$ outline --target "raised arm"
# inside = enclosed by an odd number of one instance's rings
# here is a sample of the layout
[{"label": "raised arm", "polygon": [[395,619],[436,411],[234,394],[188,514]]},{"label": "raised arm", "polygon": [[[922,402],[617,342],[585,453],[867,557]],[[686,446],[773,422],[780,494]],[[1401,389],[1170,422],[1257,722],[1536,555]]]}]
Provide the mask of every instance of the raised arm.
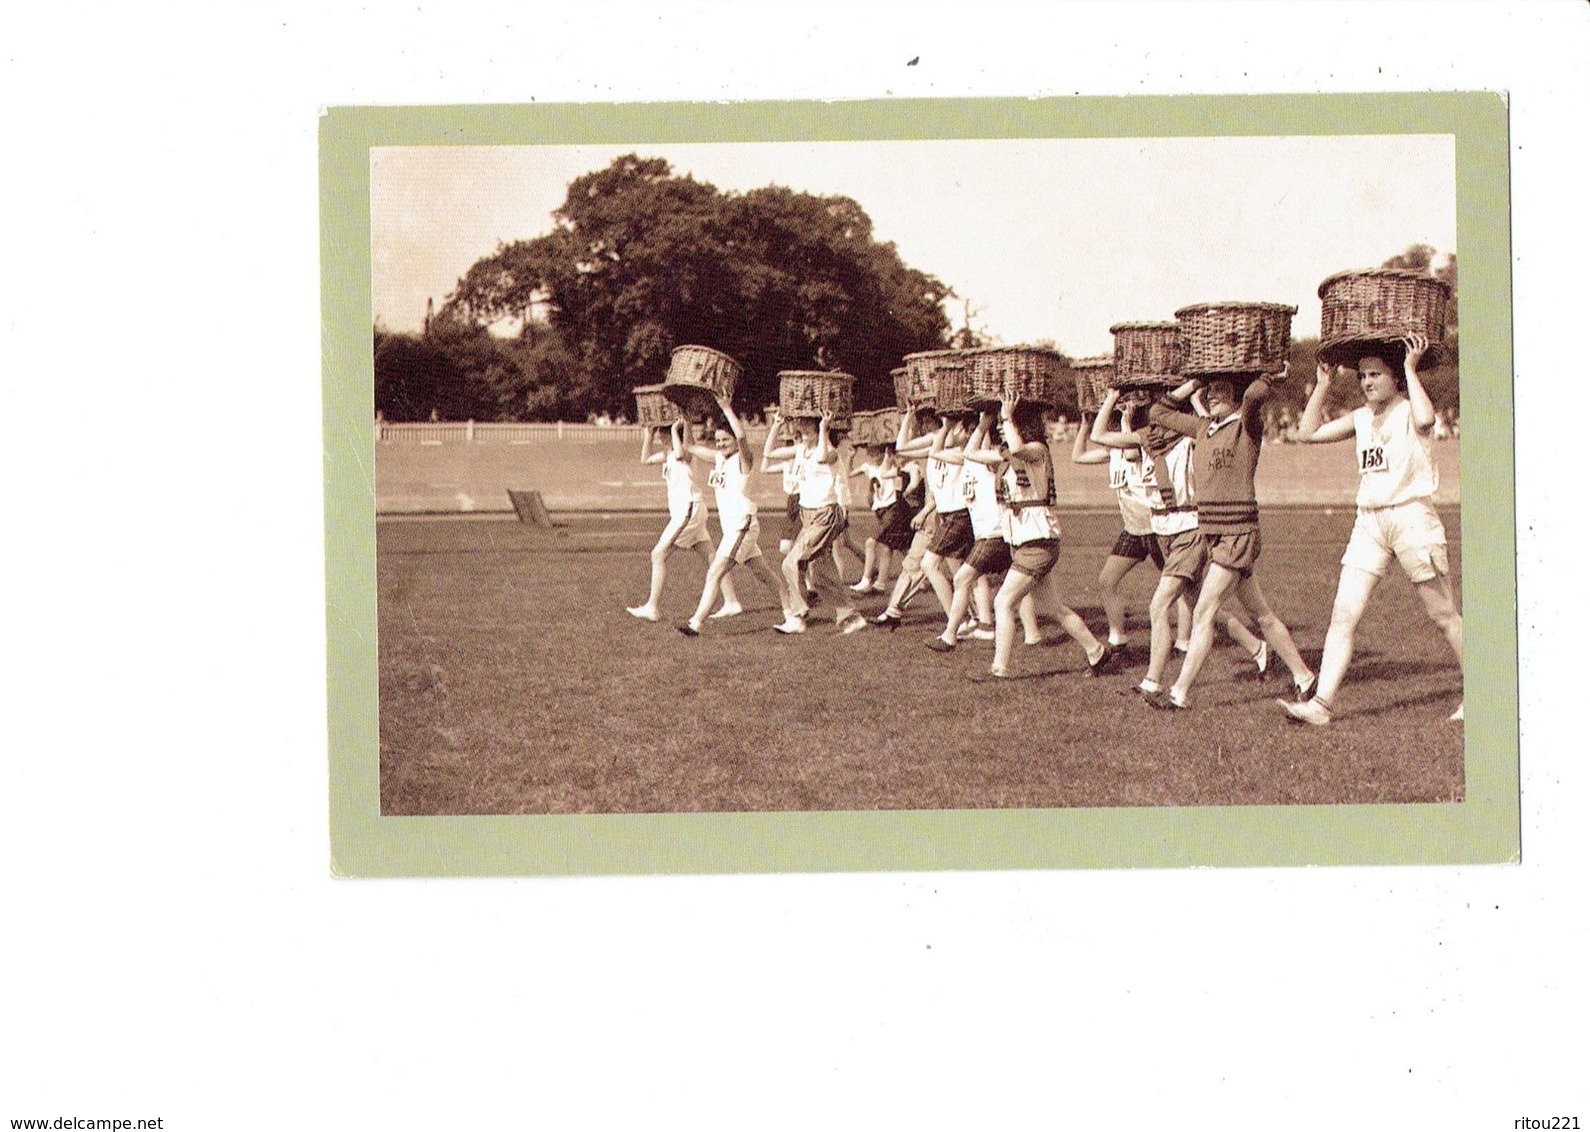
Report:
[{"label": "raised arm", "polygon": [[829,413],[824,413],[819,417],[818,428],[818,438],[813,454],[815,460],[823,465],[837,462],[838,453],[836,447],[832,444],[829,432],[831,417]]},{"label": "raised arm", "polygon": [[643,465],[650,465],[662,463],[666,457],[666,453],[662,451],[654,451],[653,446],[656,428],[649,426],[644,429],[640,460]]},{"label": "raised arm", "polygon": [[737,416],[728,400],[720,397],[717,402],[735,440],[743,471],[747,474],[755,467],[755,461],[744,425]]},{"label": "raised arm", "polygon": [[916,413],[908,406],[903,413],[895,447],[897,454],[909,457],[917,457],[925,455],[931,449],[932,436],[913,437],[912,431]]},{"label": "raised arm", "polygon": [[1296,440],[1305,443],[1323,443],[1339,441],[1352,437],[1355,431],[1351,415],[1347,414],[1332,421],[1324,422],[1324,410],[1331,382],[1336,370],[1335,366],[1318,361],[1315,382],[1296,429]]},{"label": "raised arm", "polygon": [[1004,458],[993,443],[990,432],[998,423],[998,413],[985,411],[981,414],[977,425],[962,450],[962,459],[989,466],[997,466],[1004,463]]},{"label": "raised arm", "polygon": [[1195,413],[1186,411],[1184,404],[1202,385],[1201,379],[1194,378],[1166,394],[1151,405],[1149,411],[1149,422],[1183,435],[1196,437],[1204,430],[1204,421]]},{"label": "raised arm", "polygon": [[1047,454],[1047,444],[1038,440],[1027,440],[1023,438],[1013,419],[1014,401],[1006,397],[1001,404],[1001,425],[1002,435],[1011,458],[1027,463],[1041,463]]},{"label": "raised arm", "polygon": [[762,471],[771,474],[782,473],[783,467],[773,466],[775,462],[787,461],[795,455],[796,450],[794,446],[777,446],[777,438],[783,423],[783,418],[775,408],[771,415],[762,453]]},{"label": "raised arm", "polygon": [[1417,375],[1417,364],[1428,349],[1429,343],[1426,337],[1415,334],[1403,339],[1405,347],[1404,372],[1413,425],[1420,433],[1427,432],[1433,428],[1436,416],[1432,401]]}]

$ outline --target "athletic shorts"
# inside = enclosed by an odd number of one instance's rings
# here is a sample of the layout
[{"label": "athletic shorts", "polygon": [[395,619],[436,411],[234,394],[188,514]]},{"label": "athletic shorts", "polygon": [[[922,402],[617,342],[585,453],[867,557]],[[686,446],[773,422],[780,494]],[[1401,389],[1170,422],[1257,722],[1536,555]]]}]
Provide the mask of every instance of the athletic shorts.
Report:
[{"label": "athletic shorts", "polygon": [[684,515],[671,517],[668,526],[665,530],[666,541],[677,547],[689,549],[704,541],[711,542],[707,526],[708,510],[703,503],[693,502],[689,506]]},{"label": "athletic shorts", "polygon": [[1434,507],[1425,498],[1390,507],[1359,510],[1341,565],[1356,567],[1382,578],[1393,557],[1400,563],[1410,581],[1417,583],[1448,575],[1448,562],[1444,526]]},{"label": "athletic shorts", "polygon": [[1008,543],[1001,537],[983,539],[976,539],[964,562],[985,576],[1003,573],[1011,568],[1012,558]]},{"label": "athletic shorts", "polygon": [[1204,534],[1210,562],[1236,572],[1244,578],[1250,576],[1261,552],[1261,538],[1258,529],[1246,532],[1215,534]]},{"label": "athletic shorts", "polygon": [[744,563],[761,556],[759,544],[759,519],[754,513],[744,517],[742,521],[733,527],[724,526],[723,536],[716,553],[716,557],[730,559],[737,563]]},{"label": "athletic shorts", "polygon": [[937,513],[938,525],[927,549],[943,558],[964,559],[974,543],[969,512],[962,509],[946,513]]},{"label": "athletic shorts", "polygon": [[1180,579],[1190,583],[1198,583],[1203,574],[1207,563],[1207,545],[1199,530],[1195,528],[1178,534],[1156,536],[1163,561],[1161,568],[1162,575]]},{"label": "athletic shorts", "polygon": [[1165,560],[1158,541],[1152,534],[1134,535],[1123,530],[1116,540],[1111,552],[1111,557],[1122,557],[1137,563],[1150,558],[1157,567],[1163,568]]},{"label": "athletic shorts", "polygon": [[801,526],[801,508],[799,502],[799,492],[787,494],[785,510],[785,520],[782,537],[792,543],[798,537]]},{"label": "athletic shorts", "polygon": [[895,502],[874,512],[879,525],[876,537],[877,542],[896,552],[904,552],[910,546],[914,533],[911,528],[910,523],[914,513],[902,499],[897,498]]},{"label": "athletic shorts", "polygon": [[1049,574],[1058,560],[1059,554],[1059,539],[1037,539],[1011,548],[1011,569],[1040,580]]},{"label": "athletic shorts", "polygon": [[836,503],[819,508],[801,508],[802,525],[792,549],[800,562],[808,562],[824,551],[838,539],[844,528],[844,514]]}]

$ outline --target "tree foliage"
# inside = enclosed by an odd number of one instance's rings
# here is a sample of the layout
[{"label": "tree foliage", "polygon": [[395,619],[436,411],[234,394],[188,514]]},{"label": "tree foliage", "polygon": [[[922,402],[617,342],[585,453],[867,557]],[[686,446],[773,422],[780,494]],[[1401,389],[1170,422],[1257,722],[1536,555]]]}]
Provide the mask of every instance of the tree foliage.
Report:
[{"label": "tree foliage", "polygon": [[675,176],[666,160],[628,155],[571,182],[550,234],[505,245],[472,266],[443,307],[443,320],[479,329],[506,317],[524,318],[557,336],[572,367],[558,374],[583,408],[618,413],[632,409],[632,387],[662,381],[675,346],[698,343],[726,352],[747,367],[735,397],[741,409],[758,409],[777,397],[777,372],[786,369],[840,369],[855,376],[858,408],[892,402],[889,372],[906,353],[943,347],[950,329],[941,304],[950,291],[941,281],[903,264],[893,244],[875,241],[869,216],[851,198],[817,196],[776,186],[729,194],[687,176]]}]

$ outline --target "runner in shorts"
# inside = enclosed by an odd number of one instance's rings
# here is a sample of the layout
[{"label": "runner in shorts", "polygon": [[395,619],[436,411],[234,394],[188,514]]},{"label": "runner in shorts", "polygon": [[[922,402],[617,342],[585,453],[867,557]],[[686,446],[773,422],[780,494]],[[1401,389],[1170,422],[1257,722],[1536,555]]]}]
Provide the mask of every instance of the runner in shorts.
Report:
[{"label": "runner in shorts", "polygon": [[[1187,708],[1189,691],[1212,647],[1217,613],[1229,592],[1251,613],[1268,645],[1291,671],[1298,701],[1311,696],[1316,679],[1299,654],[1289,630],[1271,608],[1253,571],[1261,550],[1258,508],[1253,482],[1263,438],[1263,404],[1270,391],[1271,379],[1260,375],[1238,398],[1234,379],[1216,377],[1204,389],[1209,419],[1180,408],[1199,388],[1203,380],[1193,379],[1150,407],[1150,423],[1193,439],[1198,523],[1210,558],[1196,602],[1191,646],[1175,682],[1168,690],[1150,695],[1147,702],[1163,711]],[[1274,380],[1285,379],[1285,369]]]},{"label": "runner in shorts", "polygon": [[775,628],[783,634],[804,633],[810,606],[801,590],[800,567],[806,563],[809,581],[835,608],[836,626],[847,635],[865,627],[866,622],[849,603],[850,596],[828,553],[830,546],[841,535],[843,519],[836,487],[838,452],[830,440],[830,416],[824,415],[821,419],[797,418],[799,437],[793,446],[772,450],[770,459],[791,459],[795,466],[802,512],[802,530],[783,561],[783,572],[789,598],[785,619]]},{"label": "runner in shorts", "polygon": [[720,397],[717,402],[729,429],[717,433],[717,449],[692,445],[688,422],[684,431],[685,448],[695,457],[714,464],[707,480],[714,490],[718,516],[723,532],[722,540],[708,570],[700,602],[691,618],[678,628],[691,638],[699,635],[720,583],[737,564],[743,564],[777,597],[787,619],[789,615],[789,605],[782,578],[771,570],[764,561],[758,542],[759,530],[756,505],[748,493],[748,478],[754,462],[744,427],[727,400]]},{"label": "runner in shorts", "polygon": [[[1004,522],[997,480],[1007,458],[990,440],[990,431],[997,425],[998,413],[984,412],[958,457],[963,467],[962,479],[974,541],[970,551],[953,576],[951,605],[943,633],[926,642],[933,651],[951,652],[962,635],[991,642],[996,637],[989,577],[1002,574],[1010,567],[1010,552],[1004,537]],[[978,616],[973,629],[961,631],[975,593]]]},{"label": "runner in shorts", "polygon": [[[651,552],[650,590],[646,601],[639,606],[627,608],[627,612],[639,619],[656,622],[659,618],[658,605],[666,576],[666,562],[676,548],[690,549],[701,557],[704,565],[710,567],[712,558],[710,537],[707,530],[707,509],[704,490],[707,471],[705,463],[690,456],[684,445],[684,421],[676,420],[672,426],[646,429],[644,434],[641,455],[642,465],[662,464],[669,511],[669,521]],[[734,616],[742,611],[731,579],[725,576],[720,583],[723,603],[714,617]],[[664,431],[669,439],[667,447],[654,451],[654,443],[661,441]]]},{"label": "runner in shorts", "polygon": [[865,458],[852,474],[868,477],[871,509],[877,523],[877,534],[865,541],[862,572],[859,581],[850,587],[857,593],[885,593],[896,555],[903,555],[909,548],[913,532],[910,524],[913,512],[906,499],[913,479],[920,483],[920,471],[914,463],[902,467],[891,444],[876,444],[863,447]]},{"label": "runner in shorts", "polygon": [[[1121,389],[1111,388],[1091,424],[1084,411],[1073,448],[1071,461],[1084,465],[1109,463],[1110,486],[1115,490],[1122,521],[1121,531],[1099,574],[1099,586],[1109,628],[1109,642],[1113,647],[1126,644],[1126,597],[1122,586],[1127,575],[1146,559],[1161,570],[1165,560],[1152,526],[1153,499],[1157,494],[1153,460],[1144,454],[1134,428],[1134,410],[1148,400],[1148,390],[1130,391],[1123,399]],[[1178,651],[1183,651],[1190,635],[1191,603],[1184,592],[1175,602]],[[1108,430],[1118,405],[1120,410],[1118,431]]]},{"label": "runner in shorts", "polygon": [[1031,593],[1037,606],[1057,620],[1068,634],[1086,649],[1089,675],[1101,675],[1113,669],[1114,649],[1096,639],[1080,616],[1063,602],[1053,570],[1059,554],[1059,518],[1054,506],[1053,466],[1041,407],[1031,402],[1016,403],[1006,398],[1001,405],[1001,433],[1009,458],[1000,477],[1007,506],[1005,532],[1012,562],[995,600],[995,655],[989,672],[996,677],[1008,677],[1020,604]]},{"label": "runner in shorts", "polygon": [[[761,469],[764,474],[779,474],[786,499],[780,538],[778,545],[780,559],[789,552],[800,532],[801,520],[798,485],[792,459],[771,460],[770,455],[779,445],[780,435],[785,423],[776,406],[770,406],[766,415],[769,422],[762,454]],[[802,591],[810,602],[817,596],[805,582],[806,574],[802,567]]]},{"label": "runner in shorts", "polygon": [[[1413,585],[1426,611],[1442,633],[1462,666],[1462,618],[1455,603],[1449,575],[1445,531],[1432,501],[1440,481],[1432,455],[1432,435],[1436,417],[1433,405],[1415,371],[1429,344],[1423,336],[1410,336],[1398,347],[1390,345],[1360,358],[1356,369],[1366,404],[1328,423],[1323,420],[1326,397],[1335,368],[1320,362],[1315,385],[1298,426],[1298,440],[1313,444],[1355,439],[1359,480],[1356,521],[1346,549],[1314,698],[1304,703],[1281,703],[1292,719],[1320,726],[1331,722],[1335,699],[1351,659],[1356,628],[1378,583],[1395,558]],[[1461,721],[1464,713],[1460,703],[1450,718]]]},{"label": "runner in shorts", "polygon": [[934,500],[935,521],[922,564],[922,569],[947,617],[953,604],[953,573],[958,570],[974,541],[963,481],[962,449],[975,416],[963,413],[947,413],[928,450],[926,469],[928,491]]},{"label": "runner in shorts", "polygon": [[932,408],[918,407],[903,413],[895,447],[896,456],[917,471],[906,491],[906,503],[914,512],[909,523],[913,535],[887,606],[873,621],[892,630],[901,624],[904,608],[928,583],[921,566],[935,526],[933,496],[927,489],[923,462],[939,426],[939,417]]}]

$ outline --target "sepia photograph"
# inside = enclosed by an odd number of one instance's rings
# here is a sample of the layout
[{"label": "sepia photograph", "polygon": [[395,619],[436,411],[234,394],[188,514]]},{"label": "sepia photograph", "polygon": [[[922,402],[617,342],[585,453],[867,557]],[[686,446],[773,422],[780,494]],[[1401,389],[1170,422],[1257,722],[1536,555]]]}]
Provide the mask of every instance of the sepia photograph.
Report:
[{"label": "sepia photograph", "polygon": [[[371,413],[381,816],[1040,813],[1193,807],[1203,811],[1466,803],[1462,392],[1482,381],[1505,393],[1508,373],[1460,367],[1458,132],[1378,130],[1178,136],[1166,102],[1140,108],[1165,134],[574,144],[369,145],[369,408]],[[1494,241],[1495,213],[1469,221],[1484,250]],[[986,103],[979,120],[997,125],[1008,104]]]}]

